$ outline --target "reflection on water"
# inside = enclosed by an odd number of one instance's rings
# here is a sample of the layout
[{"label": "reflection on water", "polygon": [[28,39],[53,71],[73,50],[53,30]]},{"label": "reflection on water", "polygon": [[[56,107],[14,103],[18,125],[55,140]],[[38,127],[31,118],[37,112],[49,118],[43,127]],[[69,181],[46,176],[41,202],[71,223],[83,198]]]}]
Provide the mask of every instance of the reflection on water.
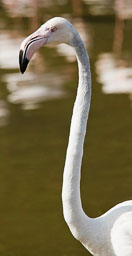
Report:
[{"label": "reflection on water", "polygon": [[34,15],[35,13],[35,9],[34,9],[37,5],[38,1],[34,0],[36,1],[28,0],[11,0],[13,1],[7,0],[2,0],[3,3],[8,12],[11,17],[23,16],[30,17]]},{"label": "reflection on water", "polygon": [[111,93],[116,93],[121,94],[121,93],[125,94],[132,95],[132,67],[127,67],[128,63],[124,61],[116,58],[117,57],[113,54],[104,53],[104,54],[99,55],[96,64],[96,71],[98,75],[98,77],[97,79],[99,83],[103,84],[102,89],[104,93],[113,94]]},{"label": "reflection on water", "polygon": [[122,55],[122,49],[124,38],[125,25],[124,22],[125,19],[130,19],[132,14],[132,10],[130,7],[130,2],[128,1],[126,6],[126,4],[124,0],[119,1],[115,0],[115,26],[114,30],[113,47],[113,53],[103,53],[99,55],[97,60],[96,63],[96,71],[98,76],[97,79],[99,83],[103,84],[102,89],[103,92],[107,94],[117,93],[120,94],[128,94],[130,99],[132,98],[132,70],[131,63],[129,64],[128,60],[125,60]]},{"label": "reflection on water", "polygon": [[6,102],[4,100],[0,100],[0,127],[3,126],[7,125],[8,123],[9,112]]},{"label": "reflection on water", "polygon": [[114,3],[115,3],[114,6],[116,13],[116,14],[119,18],[123,20],[126,19],[131,19],[132,17],[132,4],[131,0],[122,0],[118,1],[120,0],[115,0]]},{"label": "reflection on water", "polygon": [[99,0],[83,0],[89,7],[90,14],[97,16],[95,15],[104,15],[111,14],[113,11],[113,1]]},{"label": "reflection on water", "polygon": [[22,40],[22,38],[16,38],[16,35],[12,33],[9,31],[5,33],[4,34],[1,30],[0,37],[0,49],[3,49],[1,50],[0,59],[0,68],[7,69],[17,69],[18,67],[18,56],[19,46]]},{"label": "reflection on water", "polygon": [[22,109],[27,110],[35,109],[39,107],[39,103],[42,102],[53,99],[61,98],[64,97],[65,93],[63,87],[62,89],[64,77],[62,76],[57,76],[57,74],[53,73],[42,75],[38,75],[31,72],[26,72],[23,77],[20,73],[15,73],[7,75],[4,75],[4,79],[3,79],[7,84],[7,88],[9,92],[8,98],[8,102],[16,104],[21,104]]},{"label": "reflection on water", "polygon": [[[78,77],[77,72],[77,65],[74,54],[71,48],[63,45],[47,48],[41,48],[32,61],[24,75],[19,74],[18,59],[19,48],[23,39],[50,17],[57,16],[68,17],[79,31],[90,54],[92,75],[92,103],[85,144],[84,156],[82,172],[81,191],[83,206],[87,214],[92,217],[98,216],[119,202],[132,198],[132,159],[131,155],[132,149],[132,114],[127,94],[132,98],[132,84],[131,47],[132,43],[131,30],[131,0],[116,1],[116,8],[113,0],[106,1],[102,0],[65,0],[61,1],[55,0],[34,0],[30,1],[15,0],[11,1],[4,0],[0,2],[0,19],[1,23],[0,44],[1,53],[0,58],[0,189],[0,256],[36,256],[40,255],[83,256],[90,255],[72,236],[63,219],[61,198],[62,176],[69,129],[71,115]],[[120,7],[125,1],[125,13]],[[110,18],[116,13],[116,23]],[[27,110],[36,109],[35,111],[23,111]],[[88,21],[92,15],[92,19]]]}]

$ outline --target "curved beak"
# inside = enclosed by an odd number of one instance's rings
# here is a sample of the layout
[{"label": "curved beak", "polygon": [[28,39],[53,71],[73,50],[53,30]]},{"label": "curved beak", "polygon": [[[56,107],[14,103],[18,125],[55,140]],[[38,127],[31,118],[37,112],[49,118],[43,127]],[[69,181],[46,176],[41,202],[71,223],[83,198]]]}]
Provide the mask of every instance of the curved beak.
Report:
[{"label": "curved beak", "polygon": [[31,35],[26,38],[22,43],[20,49],[19,56],[19,60],[20,70],[22,74],[24,73],[27,67],[29,62],[34,54],[42,45],[46,44],[51,33],[51,31],[43,31],[43,33],[42,34],[41,28],[35,32]]},{"label": "curved beak", "polygon": [[24,51],[21,49],[19,53],[19,64],[21,73],[23,74],[25,71],[29,62],[29,61],[25,56]]}]

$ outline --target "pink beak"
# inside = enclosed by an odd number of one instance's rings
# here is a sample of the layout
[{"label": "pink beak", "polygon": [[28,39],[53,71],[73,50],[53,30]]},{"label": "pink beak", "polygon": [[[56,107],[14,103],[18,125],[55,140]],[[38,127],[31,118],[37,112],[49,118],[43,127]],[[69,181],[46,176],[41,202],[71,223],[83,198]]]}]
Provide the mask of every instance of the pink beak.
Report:
[{"label": "pink beak", "polygon": [[49,30],[45,31],[41,37],[41,33],[40,29],[36,31],[36,32],[29,36],[22,42],[21,47],[19,54],[19,60],[20,70],[22,74],[24,73],[27,67],[29,62],[36,51],[42,46],[47,43],[49,37],[52,32]]}]

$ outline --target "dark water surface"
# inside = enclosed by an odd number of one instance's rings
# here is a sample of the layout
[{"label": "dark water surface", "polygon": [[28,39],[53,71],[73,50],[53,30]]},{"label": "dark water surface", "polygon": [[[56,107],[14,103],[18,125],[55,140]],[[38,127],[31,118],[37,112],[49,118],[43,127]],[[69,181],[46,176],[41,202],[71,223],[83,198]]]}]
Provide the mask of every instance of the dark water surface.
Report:
[{"label": "dark water surface", "polygon": [[[61,196],[63,170],[73,104],[75,97],[78,78],[76,61],[72,52],[63,45],[59,47],[41,48],[32,61],[27,71],[23,76],[19,73],[18,64],[18,54],[21,41],[34,30],[28,19],[29,24],[26,30],[26,19],[12,18],[3,3],[1,7],[2,14],[1,18],[0,41],[1,52],[0,57],[0,175],[0,256],[37,256],[43,255],[80,256],[91,255],[72,236],[67,227],[63,218]],[[81,18],[74,18],[69,12],[69,17],[81,34],[90,55],[92,76],[92,101],[86,137],[82,170],[81,191],[84,210],[92,218],[100,215],[116,204],[125,200],[132,199],[132,101],[132,54],[131,50],[132,40],[131,34],[132,30],[131,21],[126,21],[122,43],[120,37],[116,42],[120,41],[119,45],[115,47],[115,38],[118,32],[115,33],[115,22],[111,19],[95,19],[89,20]],[[64,16],[64,5],[55,13]],[[67,14],[71,5],[66,4]]]}]

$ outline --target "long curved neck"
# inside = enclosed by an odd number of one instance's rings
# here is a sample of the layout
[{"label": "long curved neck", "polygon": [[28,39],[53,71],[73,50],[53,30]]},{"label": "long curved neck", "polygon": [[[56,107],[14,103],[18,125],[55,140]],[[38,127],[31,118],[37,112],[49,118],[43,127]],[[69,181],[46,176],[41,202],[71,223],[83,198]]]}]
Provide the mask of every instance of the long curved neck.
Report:
[{"label": "long curved neck", "polygon": [[76,238],[80,240],[81,233],[85,227],[85,222],[92,220],[86,216],[82,208],[81,200],[80,195],[80,177],[81,167],[83,152],[83,148],[86,131],[87,120],[90,106],[91,94],[91,76],[89,58],[86,51],[85,47],[79,35],[77,34],[72,41],[72,45],[75,50],[77,58],[79,71],[79,81],[76,99],[75,101],[71,123],[69,140],[66,157],[63,180],[62,196],[64,217],[72,233]]}]

